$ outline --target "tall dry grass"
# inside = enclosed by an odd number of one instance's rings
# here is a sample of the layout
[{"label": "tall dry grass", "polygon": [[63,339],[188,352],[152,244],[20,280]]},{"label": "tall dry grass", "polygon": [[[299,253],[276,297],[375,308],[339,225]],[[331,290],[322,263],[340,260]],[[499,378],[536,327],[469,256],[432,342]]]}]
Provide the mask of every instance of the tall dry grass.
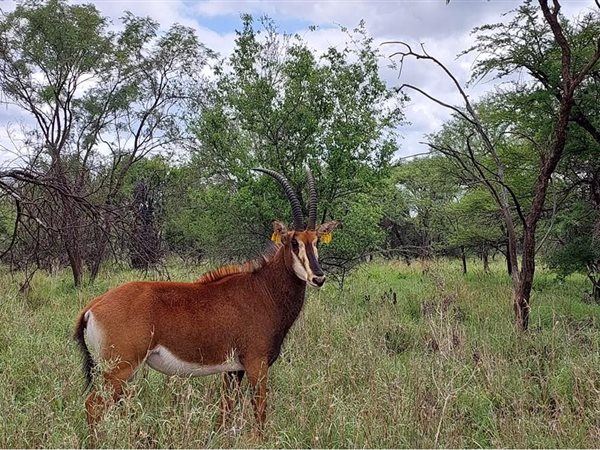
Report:
[{"label": "tall dry grass", "polygon": [[[363,266],[349,278],[342,292],[332,282],[319,291],[311,291],[304,311],[292,330],[280,358],[270,370],[270,399],[265,442],[251,440],[252,410],[244,383],[231,429],[219,434],[216,430],[221,382],[220,376],[193,379],[169,378],[150,370],[141,371],[118,408],[113,408],[101,426],[101,447],[473,447],[597,447],[600,439],[600,306],[581,301],[586,280],[574,276],[562,284],[550,274],[540,271],[534,287],[531,331],[525,334],[514,331],[508,278],[499,264],[489,276],[477,270],[464,276],[456,262],[437,261],[423,273],[421,265],[379,262]],[[128,271],[105,271],[101,282],[78,291],[71,287],[68,274],[56,277],[40,274],[34,279],[32,292],[25,298],[17,293],[18,281],[5,272],[0,273],[0,447],[89,447],[83,408],[83,382],[79,355],[71,337],[74,319],[81,305],[104,290],[141,275]],[[172,269],[173,278],[191,280],[198,275],[194,268]]]}]

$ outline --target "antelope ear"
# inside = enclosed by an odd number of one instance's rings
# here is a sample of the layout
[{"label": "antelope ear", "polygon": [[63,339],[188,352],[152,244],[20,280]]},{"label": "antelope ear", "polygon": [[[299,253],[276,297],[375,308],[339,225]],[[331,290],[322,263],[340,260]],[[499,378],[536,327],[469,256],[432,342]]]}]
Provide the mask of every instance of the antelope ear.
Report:
[{"label": "antelope ear", "polygon": [[288,234],[288,230],[286,226],[282,223],[278,221],[273,221],[273,233],[271,237],[271,240],[277,244],[282,244],[282,240],[286,239]]},{"label": "antelope ear", "polygon": [[332,238],[332,231],[339,225],[340,221],[333,220],[320,225],[316,231],[318,236],[322,243],[328,244]]}]

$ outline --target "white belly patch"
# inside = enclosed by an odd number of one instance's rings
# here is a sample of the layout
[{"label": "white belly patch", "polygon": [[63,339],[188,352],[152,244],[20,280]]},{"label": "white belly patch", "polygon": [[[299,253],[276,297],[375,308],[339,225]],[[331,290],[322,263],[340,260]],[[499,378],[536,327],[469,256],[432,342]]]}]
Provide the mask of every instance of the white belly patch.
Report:
[{"label": "white belly patch", "polygon": [[146,363],[152,368],[162,373],[169,375],[200,376],[208,375],[225,372],[244,370],[236,354],[230,355],[223,363],[216,365],[204,365],[197,363],[193,363],[181,360],[165,347],[159,345],[148,353]]}]

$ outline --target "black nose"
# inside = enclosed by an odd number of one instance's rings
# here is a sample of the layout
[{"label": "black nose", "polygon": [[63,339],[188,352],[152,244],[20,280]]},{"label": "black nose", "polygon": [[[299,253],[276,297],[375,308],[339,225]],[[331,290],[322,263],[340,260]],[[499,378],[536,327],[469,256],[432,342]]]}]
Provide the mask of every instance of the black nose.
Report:
[{"label": "black nose", "polygon": [[320,276],[316,277],[313,277],[312,282],[316,285],[320,287],[324,284],[325,280],[325,276]]}]

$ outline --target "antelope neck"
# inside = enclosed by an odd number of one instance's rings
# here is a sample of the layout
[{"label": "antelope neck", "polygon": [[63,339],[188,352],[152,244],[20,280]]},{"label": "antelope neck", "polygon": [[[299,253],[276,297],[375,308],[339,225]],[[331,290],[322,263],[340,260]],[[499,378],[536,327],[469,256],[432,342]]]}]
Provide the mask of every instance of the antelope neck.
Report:
[{"label": "antelope neck", "polygon": [[280,313],[282,320],[282,324],[286,330],[292,325],[303,307],[305,296],[306,286],[306,282],[297,277],[292,268],[288,268],[285,261],[285,253],[286,249],[282,247],[277,252],[269,264],[262,268],[261,271],[264,278],[264,286],[268,292],[270,298]]}]

